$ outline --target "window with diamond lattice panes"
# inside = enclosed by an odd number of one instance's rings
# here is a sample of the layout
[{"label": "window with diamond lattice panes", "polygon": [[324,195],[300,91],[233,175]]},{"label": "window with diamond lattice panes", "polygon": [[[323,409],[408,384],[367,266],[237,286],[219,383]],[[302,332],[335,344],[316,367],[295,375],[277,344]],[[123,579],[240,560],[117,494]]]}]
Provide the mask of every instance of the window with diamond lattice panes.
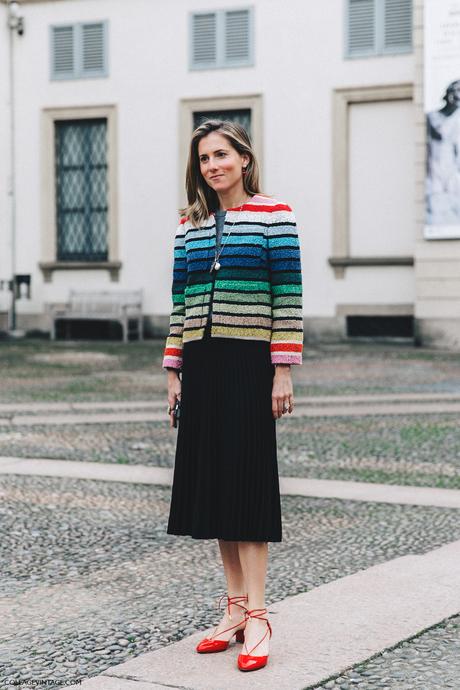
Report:
[{"label": "window with diamond lattice panes", "polygon": [[193,125],[194,129],[200,125],[204,121],[210,119],[228,120],[238,123],[244,127],[250,138],[251,138],[251,108],[242,108],[240,109],[204,111],[197,111],[193,113]]},{"label": "window with diamond lattice panes", "polygon": [[107,165],[107,121],[103,119],[55,122],[56,197],[57,245],[58,260],[71,261],[108,261],[108,200]]}]

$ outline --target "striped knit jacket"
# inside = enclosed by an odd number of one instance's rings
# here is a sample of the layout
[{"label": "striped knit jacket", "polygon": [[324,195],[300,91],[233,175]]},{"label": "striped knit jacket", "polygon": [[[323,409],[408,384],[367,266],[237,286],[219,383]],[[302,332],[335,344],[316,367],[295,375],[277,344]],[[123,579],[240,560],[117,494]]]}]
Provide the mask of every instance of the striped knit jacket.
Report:
[{"label": "striped knit jacket", "polygon": [[182,346],[189,341],[202,339],[212,300],[211,337],[220,337],[269,341],[272,363],[301,364],[303,343],[302,288],[300,249],[295,218],[290,206],[257,193],[240,209],[228,209],[222,238],[221,269],[210,272],[216,247],[216,226],[213,212],[200,227],[194,228],[188,218],[182,218],[175,237],[172,294],[172,308],[169,331],[164,352],[163,367],[182,368]]}]

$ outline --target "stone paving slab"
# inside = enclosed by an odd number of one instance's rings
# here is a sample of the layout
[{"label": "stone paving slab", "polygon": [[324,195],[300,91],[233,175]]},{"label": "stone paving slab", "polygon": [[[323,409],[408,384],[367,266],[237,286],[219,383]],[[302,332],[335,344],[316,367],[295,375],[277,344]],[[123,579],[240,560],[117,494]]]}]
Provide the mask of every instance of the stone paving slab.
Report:
[{"label": "stone paving slab", "polygon": [[[460,413],[460,402],[414,402],[411,403],[385,404],[354,405],[348,404],[342,405],[312,406],[297,404],[291,417],[320,417],[390,415],[397,413],[406,415],[421,414]],[[85,413],[76,414],[68,413],[64,414],[34,415],[16,415],[4,417],[0,417],[0,426],[12,426],[88,424],[111,424],[161,421],[165,419],[165,409],[157,412],[128,412],[130,411],[84,414]]]},{"label": "stone paving slab", "polygon": [[[127,400],[123,401],[115,400],[111,401],[81,402],[56,402],[0,403],[0,415],[4,414],[45,411],[56,412],[70,412],[78,410],[86,410],[91,411],[108,409],[119,410],[148,409],[156,409],[165,407],[164,399],[160,400],[149,400],[139,401]],[[303,405],[323,405],[347,403],[363,403],[398,402],[417,401],[421,402],[434,401],[460,401],[460,391],[456,393],[439,393],[435,392],[403,393],[362,394],[354,395],[335,395],[295,396],[296,402]]]},{"label": "stone paving slab", "polygon": [[460,390],[457,392],[410,392],[406,393],[402,392],[376,393],[369,394],[339,395],[295,396],[296,401],[303,404],[312,403],[310,404],[348,403],[353,403],[386,402],[393,401],[397,402],[418,401],[452,401],[460,399]]},{"label": "stone paving slab", "polygon": [[372,501],[388,503],[412,505],[430,505],[449,508],[460,508],[460,490],[398,485],[392,485],[364,482],[334,480],[306,479],[291,477],[280,477],[280,490],[283,495],[296,495],[337,498],[363,501]]},{"label": "stone paving slab", "polygon": [[11,426],[55,425],[96,424],[112,424],[163,421],[167,416],[166,405],[163,405],[164,410],[157,412],[122,412],[104,413],[98,412],[90,414],[72,414],[32,415],[18,415],[7,418],[0,418],[0,425]]},{"label": "stone paving slab", "polygon": [[[88,411],[109,409],[120,410],[165,408],[164,400],[127,401],[112,400],[114,401],[80,402],[47,402],[19,403],[0,403],[0,414],[46,411],[55,412],[70,412],[78,410],[88,410]],[[445,399],[452,399],[450,396]]]},{"label": "stone paving slab", "polygon": [[120,465],[109,463],[81,462],[62,460],[36,459],[29,459],[5,457],[0,457],[0,474],[13,474],[58,477],[68,477],[84,479],[93,479],[105,481],[119,481],[129,483],[133,483],[161,485],[170,485],[172,482],[173,468],[149,467],[138,465]]},{"label": "stone paving slab", "polygon": [[421,414],[456,413],[460,412],[460,402],[412,402],[414,403],[382,404],[370,404],[365,407],[362,405],[345,405],[310,408],[303,405],[297,405],[292,416],[296,416],[319,417],[350,416],[388,415],[401,414],[408,415]]},{"label": "stone paving slab", "polygon": [[[293,477],[280,477],[280,490],[282,495],[294,495],[316,497],[324,497],[411,505],[434,506],[460,509],[460,490],[424,487],[389,485],[366,482],[308,479]],[[0,474],[11,474],[64,477],[133,483],[161,485],[168,485],[172,483],[173,469],[138,465],[123,466],[110,463],[98,463],[62,460],[36,459],[27,459],[2,456],[0,460]]]},{"label": "stone paving slab", "polygon": [[[175,688],[177,686],[138,681],[125,678],[105,676],[98,676],[96,677],[83,682],[85,683],[66,687],[73,688],[85,688],[85,690],[165,690],[165,688]],[[185,687],[180,690],[187,690]]]},{"label": "stone paving slab", "polygon": [[[413,636],[460,611],[460,540],[422,555],[405,556],[372,567],[271,605],[269,611],[274,631],[270,649],[270,659],[266,668],[247,677],[236,669],[236,659],[241,647],[233,643],[224,655],[197,655],[194,648],[203,635],[199,633],[111,668],[110,678],[120,678],[120,686],[113,685],[113,690],[125,690],[125,679],[193,690],[237,690],[241,688],[271,688],[278,690],[302,690],[325,680],[401,641]],[[91,680],[74,687],[96,687]]]}]

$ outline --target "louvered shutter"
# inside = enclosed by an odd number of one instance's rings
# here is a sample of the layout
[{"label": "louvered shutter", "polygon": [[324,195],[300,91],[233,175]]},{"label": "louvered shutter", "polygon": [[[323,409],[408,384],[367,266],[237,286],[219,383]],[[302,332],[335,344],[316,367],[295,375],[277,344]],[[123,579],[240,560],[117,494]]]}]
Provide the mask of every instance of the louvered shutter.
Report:
[{"label": "louvered shutter", "polygon": [[376,31],[375,10],[375,4],[374,0],[349,0],[348,13],[348,55],[373,53],[375,50],[375,35]]},{"label": "louvered shutter", "polygon": [[53,27],[52,56],[52,69],[55,77],[72,76],[75,68],[74,49],[74,26],[61,26],[59,27]]},{"label": "louvered shutter", "polygon": [[64,79],[107,76],[107,21],[89,23],[78,23],[67,26],[51,26],[51,79]]},{"label": "louvered shutter", "polygon": [[387,50],[411,47],[412,39],[412,0],[385,0],[384,17],[384,49]]},{"label": "louvered shutter", "polygon": [[203,14],[199,13],[193,15],[192,22],[192,62],[193,66],[215,66],[217,61],[217,28],[216,13],[209,13]]},{"label": "louvered shutter", "polygon": [[92,24],[82,24],[82,69],[83,73],[90,72],[99,72],[104,71],[104,53],[104,27],[103,23],[96,23]]},{"label": "louvered shutter", "polygon": [[247,62],[250,57],[250,39],[249,10],[246,9],[242,10],[225,11],[225,63],[240,62]]}]

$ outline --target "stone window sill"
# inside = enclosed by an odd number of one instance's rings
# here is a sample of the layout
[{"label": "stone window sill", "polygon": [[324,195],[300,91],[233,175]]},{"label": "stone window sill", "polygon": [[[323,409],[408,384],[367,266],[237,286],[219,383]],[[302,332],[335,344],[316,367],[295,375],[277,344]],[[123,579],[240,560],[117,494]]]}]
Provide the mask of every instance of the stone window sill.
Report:
[{"label": "stone window sill", "polygon": [[122,264],[120,261],[106,261],[96,262],[74,261],[51,261],[49,262],[40,262],[39,266],[43,273],[45,282],[51,282],[53,272],[59,270],[108,270],[110,273],[111,282],[118,282],[119,278],[119,274]]},{"label": "stone window sill", "polygon": [[336,257],[329,257],[328,262],[334,268],[335,276],[340,278],[343,277],[344,273],[346,267],[368,266],[410,266],[414,265],[414,258],[411,256],[382,256],[354,257],[348,256],[340,257],[334,256]]}]

